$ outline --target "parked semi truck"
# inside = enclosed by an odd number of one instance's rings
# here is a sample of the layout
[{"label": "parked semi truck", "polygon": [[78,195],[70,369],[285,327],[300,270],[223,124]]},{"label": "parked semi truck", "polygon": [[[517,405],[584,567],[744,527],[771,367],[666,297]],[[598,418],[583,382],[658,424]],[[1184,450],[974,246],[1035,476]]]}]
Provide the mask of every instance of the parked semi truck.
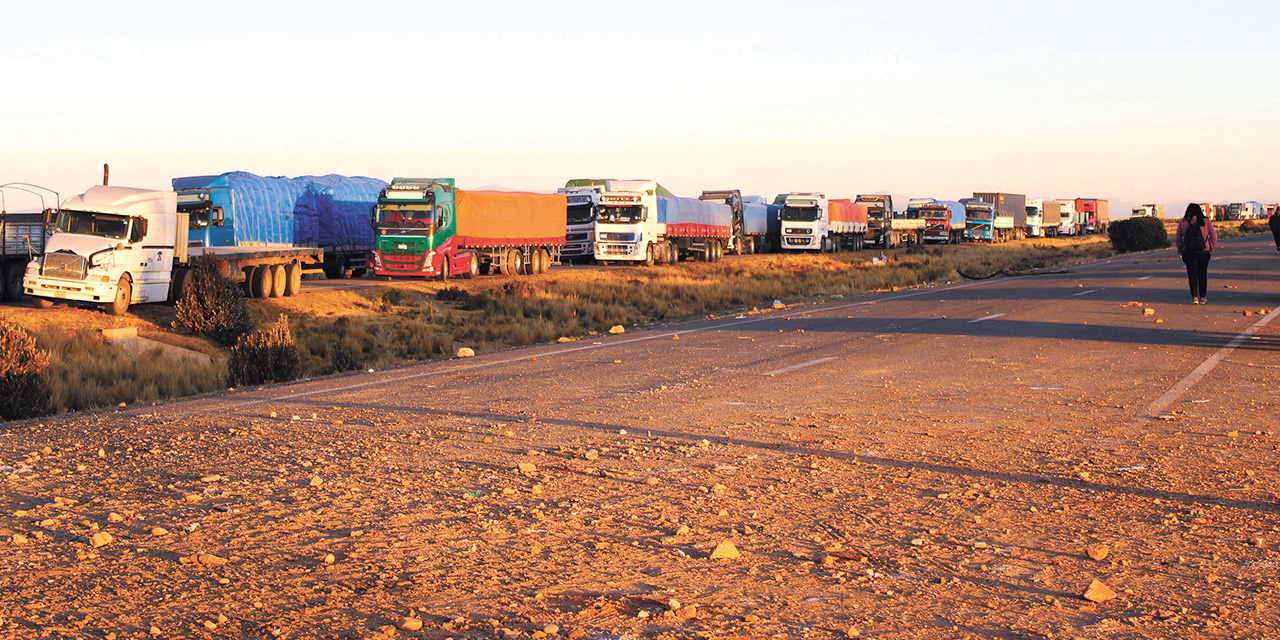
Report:
[{"label": "parked semi truck", "polygon": [[966,240],[972,242],[987,242],[994,243],[1003,242],[1012,237],[1014,228],[1014,217],[1006,212],[1002,213],[997,211],[994,204],[985,202],[976,197],[961,199],[966,209]]},{"label": "parked semi truck", "polygon": [[[173,189],[178,193],[178,208],[189,215],[189,247],[305,247],[322,249],[323,261],[318,264],[305,264],[304,273],[323,273],[330,278],[359,277],[365,274],[373,247],[373,234],[368,224],[368,213],[386,183],[379,179],[335,175],[287,177],[265,177],[246,172],[230,172],[217,175],[181,177],[172,180]],[[254,289],[254,278],[247,278],[251,297],[261,297],[265,290]],[[301,279],[301,273],[290,277]]]},{"label": "parked semi truck", "polygon": [[1083,227],[1083,232],[1092,234],[1101,233],[1106,233],[1109,225],[1109,203],[1106,199],[1083,198],[1076,198],[1075,205],[1079,224]]},{"label": "parked semi truck", "polygon": [[[16,302],[24,295],[23,280],[26,267],[42,253],[48,236],[51,232],[57,213],[56,193],[38,186],[21,183],[0,184],[0,301]],[[7,210],[8,202],[6,192],[26,192],[39,198],[41,207],[37,210],[12,212]],[[53,207],[46,207],[45,194],[54,197]]]},{"label": "parked semi truck", "polygon": [[1165,217],[1165,205],[1160,202],[1155,204],[1145,204],[1134,207],[1131,215],[1132,218],[1148,217],[1154,217],[1163,220]]},{"label": "parked semi truck", "polygon": [[743,217],[744,229],[743,245],[745,253],[777,252],[781,245],[781,216],[782,206],[767,203],[762,196],[745,196]]},{"label": "parked semi truck", "polygon": [[[1028,220],[1028,235],[1035,237],[1050,237],[1062,235],[1063,213],[1062,204],[1057,201],[1046,199],[1027,200]],[[1039,219],[1039,229],[1038,234],[1032,235],[1031,223],[1032,217],[1032,208],[1036,208]]]},{"label": "parked semi truck", "polygon": [[439,277],[442,281],[454,276],[473,278],[482,272],[515,275],[543,273],[558,261],[566,240],[567,198],[565,194],[470,190],[457,189],[452,178],[395,178],[379,195],[371,215],[371,223],[377,239],[373,256],[375,274],[381,276]]},{"label": "parked semi truck", "polygon": [[568,263],[583,261],[589,261],[594,258],[595,224],[605,180],[570,180],[565,187],[558,189],[558,193],[565,195],[567,201],[565,246],[561,252],[561,261]]},{"label": "parked semi truck", "polygon": [[740,255],[746,252],[745,247],[747,240],[745,236],[745,203],[739,190],[704,190],[698,199],[703,201],[720,203],[729,206],[731,211],[731,234],[725,249],[736,255]]},{"label": "parked semi truck", "polygon": [[732,235],[732,211],[728,205],[675,196],[653,180],[608,180],[601,196],[601,205],[596,224],[595,258],[601,265],[616,261],[642,263],[649,266],[660,263],[674,263],[685,257],[694,257],[706,261],[714,261],[720,258]]},{"label": "parked semi truck", "polygon": [[296,247],[283,244],[200,246],[189,252],[189,214],[180,210],[177,192],[106,186],[98,186],[63,202],[55,227],[40,258],[28,266],[23,281],[24,290],[39,308],[49,308],[55,301],[103,307],[110,315],[123,315],[132,304],[177,300],[189,273],[189,255],[211,255],[221,263],[223,275],[248,282],[251,294],[257,297],[292,295],[299,290],[303,265],[323,262],[323,251],[316,247]]},{"label": "parked semi truck", "polygon": [[860,250],[864,247],[869,224],[868,206],[845,199],[828,199],[825,194],[818,192],[794,192],[787,194],[780,194],[774,202],[781,207],[782,250],[797,250],[827,252],[845,250]]},{"label": "parked semi truck", "polygon": [[1255,220],[1264,217],[1264,210],[1262,204],[1256,201],[1230,203],[1228,206],[1228,219],[1235,220]]},{"label": "parked semi truck", "polygon": [[[993,206],[996,220],[996,242],[1003,242],[1013,239],[1019,239],[1025,236],[1026,218],[1026,195],[994,192],[976,192],[972,195],[979,200]],[[1012,218],[1012,225],[1006,229],[1002,224],[1003,218]]]},{"label": "parked semi truck", "polygon": [[911,199],[908,204],[908,216],[923,220],[925,224],[922,234],[922,241],[949,244],[957,244],[964,240],[966,215],[964,205],[954,201],[942,201],[931,198]]},{"label": "parked semi truck", "polygon": [[905,215],[895,217],[893,207],[892,197],[888,195],[857,195],[854,202],[866,206],[868,219],[867,243],[889,249],[902,245],[918,244],[922,241],[925,221],[919,218],[912,218]]}]

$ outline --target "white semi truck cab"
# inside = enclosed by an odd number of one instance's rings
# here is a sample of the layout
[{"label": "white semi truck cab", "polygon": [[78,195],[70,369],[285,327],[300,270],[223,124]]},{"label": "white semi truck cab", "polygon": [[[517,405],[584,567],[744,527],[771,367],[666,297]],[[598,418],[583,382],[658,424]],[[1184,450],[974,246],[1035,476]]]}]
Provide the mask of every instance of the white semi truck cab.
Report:
[{"label": "white semi truck cab", "polygon": [[818,192],[794,192],[781,195],[774,202],[783,206],[781,217],[782,240],[781,245],[783,250],[830,250],[828,203],[826,194]]},{"label": "white semi truck cab", "polygon": [[663,256],[655,255],[665,234],[665,225],[658,222],[657,196],[660,186],[653,180],[607,180],[603,191],[599,194],[600,200],[595,226],[594,258],[603,264],[614,261],[642,261],[648,263],[662,260]]},{"label": "white semi truck cab", "polygon": [[186,262],[188,224],[186,214],[177,213],[177,194],[173,192],[106,186],[98,186],[65,201],[43,254],[27,266],[23,281],[24,292],[32,296],[38,306],[48,307],[56,300],[104,306],[113,315],[123,314],[131,304],[166,300],[169,295],[174,261]]},{"label": "white semi truck cab", "polygon": [[595,223],[601,199],[602,186],[561,187],[556,192],[567,196],[566,243],[560,255],[563,261],[569,261],[593,258],[595,242]]}]

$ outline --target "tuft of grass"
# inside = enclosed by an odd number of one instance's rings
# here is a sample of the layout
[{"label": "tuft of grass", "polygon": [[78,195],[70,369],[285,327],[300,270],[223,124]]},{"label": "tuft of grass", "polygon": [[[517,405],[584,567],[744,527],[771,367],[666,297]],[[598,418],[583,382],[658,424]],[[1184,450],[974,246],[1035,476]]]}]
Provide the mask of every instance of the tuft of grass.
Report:
[{"label": "tuft of grass", "polygon": [[224,388],[226,379],[226,360],[215,360],[212,365],[186,359],[168,357],[160,348],[141,353],[136,361],[130,359],[122,348],[109,342],[93,331],[69,332],[55,326],[47,326],[36,337],[39,347],[51,354],[46,374],[51,392],[51,408],[56,413],[113,406],[121,402],[136,403],[193,395]]}]

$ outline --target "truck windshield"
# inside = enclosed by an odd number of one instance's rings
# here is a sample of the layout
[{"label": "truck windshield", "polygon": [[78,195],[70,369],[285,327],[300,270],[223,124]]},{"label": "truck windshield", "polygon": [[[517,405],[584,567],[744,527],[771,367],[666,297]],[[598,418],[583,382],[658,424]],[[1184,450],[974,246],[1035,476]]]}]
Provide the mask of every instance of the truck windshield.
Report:
[{"label": "truck windshield", "polygon": [[431,227],[433,220],[433,206],[429,203],[416,203],[414,204],[384,204],[378,206],[376,219],[378,227]]},{"label": "truck windshield", "polygon": [[645,208],[639,205],[623,206],[615,206],[608,205],[600,207],[598,215],[598,221],[606,223],[618,223],[631,224],[643,221],[645,217]]},{"label": "truck windshield", "polygon": [[593,206],[589,203],[581,204],[569,204],[567,210],[567,225],[576,225],[587,224],[593,222],[595,218],[595,211]]},{"label": "truck windshield", "polygon": [[784,206],[781,216],[782,220],[787,221],[817,221],[820,210],[817,206]]},{"label": "truck windshield", "polygon": [[58,217],[56,227],[57,232],[73,234],[96,236],[114,239],[124,239],[128,235],[129,219],[125,216],[109,214],[68,210],[63,210]]},{"label": "truck windshield", "polygon": [[[919,217],[931,220],[946,220],[949,216],[949,210],[945,209],[919,209]],[[909,210],[908,212],[908,218],[912,217]]]},{"label": "truck windshield", "polygon": [[993,213],[990,211],[975,210],[971,209],[966,212],[968,219],[978,221],[991,221],[993,218]]},{"label": "truck windshield", "polygon": [[868,220],[882,220],[885,218],[884,209],[880,208],[868,209]]}]

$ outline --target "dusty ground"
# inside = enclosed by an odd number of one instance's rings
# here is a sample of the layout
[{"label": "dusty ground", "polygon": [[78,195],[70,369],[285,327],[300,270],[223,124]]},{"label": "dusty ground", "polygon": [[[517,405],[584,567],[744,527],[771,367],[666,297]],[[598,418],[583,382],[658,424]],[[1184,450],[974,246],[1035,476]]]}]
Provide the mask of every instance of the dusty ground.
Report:
[{"label": "dusty ground", "polygon": [[[1217,368],[1151,416],[1146,409],[1260,318],[1242,311],[1274,308],[1280,264],[1253,238],[1218,260],[1210,307],[1182,305],[1184,283],[1165,255],[1154,254],[1040,278],[996,280],[689,325],[115,411],[1,427],[0,635],[8,637],[490,637],[1263,638],[1280,628],[1276,417],[1280,327],[1263,325],[1218,359]],[[1095,579],[1115,593],[1100,603],[1082,597]],[[728,540],[739,556],[711,557]]]}]

